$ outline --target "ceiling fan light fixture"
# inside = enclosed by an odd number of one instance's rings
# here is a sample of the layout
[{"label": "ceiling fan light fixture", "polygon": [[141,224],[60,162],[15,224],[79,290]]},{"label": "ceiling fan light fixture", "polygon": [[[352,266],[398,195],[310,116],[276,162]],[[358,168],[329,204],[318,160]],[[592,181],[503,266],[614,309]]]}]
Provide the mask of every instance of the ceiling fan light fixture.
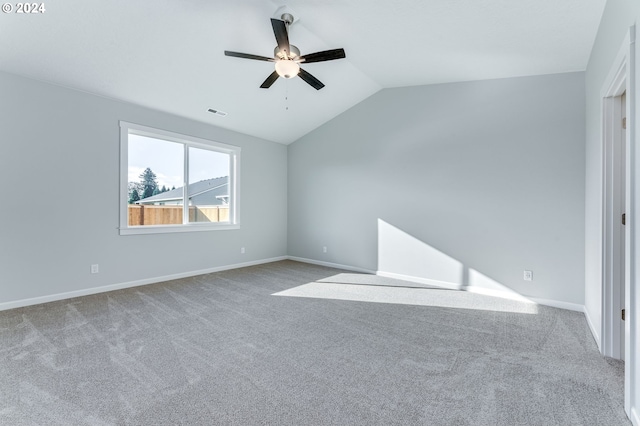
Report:
[{"label": "ceiling fan light fixture", "polygon": [[299,64],[292,60],[278,60],[275,64],[275,69],[279,76],[289,79],[297,76],[300,71],[300,67]]}]

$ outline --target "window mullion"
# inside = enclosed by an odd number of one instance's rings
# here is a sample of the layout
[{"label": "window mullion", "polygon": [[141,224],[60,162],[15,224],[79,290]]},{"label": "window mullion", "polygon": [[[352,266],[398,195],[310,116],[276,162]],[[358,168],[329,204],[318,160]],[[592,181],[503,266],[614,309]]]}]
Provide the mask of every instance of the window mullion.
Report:
[{"label": "window mullion", "polygon": [[189,165],[189,147],[186,143],[184,146],[184,159],[183,190],[183,224],[189,224],[189,208],[188,187]]},{"label": "window mullion", "polygon": [[235,176],[235,155],[232,153],[229,157],[229,171],[228,190],[229,219],[230,223],[235,223],[236,214],[235,209],[235,200],[236,196],[235,191],[235,179],[232,178]]}]

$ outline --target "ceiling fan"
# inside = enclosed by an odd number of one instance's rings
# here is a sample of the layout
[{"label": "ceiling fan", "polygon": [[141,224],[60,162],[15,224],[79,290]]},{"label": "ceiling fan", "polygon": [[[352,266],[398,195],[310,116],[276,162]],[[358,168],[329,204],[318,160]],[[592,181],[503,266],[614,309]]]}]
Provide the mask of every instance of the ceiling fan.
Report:
[{"label": "ceiling fan", "polygon": [[228,51],[224,52],[226,56],[265,61],[271,62],[275,62],[275,71],[267,77],[260,87],[261,88],[267,89],[280,77],[289,79],[298,76],[317,90],[322,89],[325,85],[308,72],[299,67],[301,63],[309,63],[320,62],[344,58],[346,57],[345,52],[342,48],[323,51],[301,56],[299,50],[296,46],[289,44],[288,28],[294,19],[292,15],[288,13],[284,13],[281,19],[270,19],[273,29],[277,44],[274,50],[274,57],[272,58],[250,54]]}]

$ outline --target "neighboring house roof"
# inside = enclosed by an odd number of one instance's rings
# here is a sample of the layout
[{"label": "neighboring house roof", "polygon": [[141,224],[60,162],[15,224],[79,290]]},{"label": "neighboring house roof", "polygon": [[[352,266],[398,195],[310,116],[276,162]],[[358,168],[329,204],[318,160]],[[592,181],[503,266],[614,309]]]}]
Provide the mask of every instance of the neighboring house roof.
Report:
[{"label": "neighboring house roof", "polygon": [[[195,205],[219,205],[226,204],[229,192],[228,183],[228,176],[225,176],[201,181],[188,185],[188,193],[190,202]],[[137,204],[146,204],[169,203],[183,200],[183,186],[169,191],[145,198],[135,202]]]}]

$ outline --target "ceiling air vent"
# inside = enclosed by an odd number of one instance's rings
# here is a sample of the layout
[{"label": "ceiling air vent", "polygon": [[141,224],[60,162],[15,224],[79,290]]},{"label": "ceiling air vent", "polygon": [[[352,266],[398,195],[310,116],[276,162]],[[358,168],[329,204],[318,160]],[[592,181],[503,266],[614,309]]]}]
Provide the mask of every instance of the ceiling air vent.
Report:
[{"label": "ceiling air vent", "polygon": [[218,110],[210,108],[209,107],[208,112],[209,112],[219,116],[224,117],[228,115],[228,113],[223,111]]}]

